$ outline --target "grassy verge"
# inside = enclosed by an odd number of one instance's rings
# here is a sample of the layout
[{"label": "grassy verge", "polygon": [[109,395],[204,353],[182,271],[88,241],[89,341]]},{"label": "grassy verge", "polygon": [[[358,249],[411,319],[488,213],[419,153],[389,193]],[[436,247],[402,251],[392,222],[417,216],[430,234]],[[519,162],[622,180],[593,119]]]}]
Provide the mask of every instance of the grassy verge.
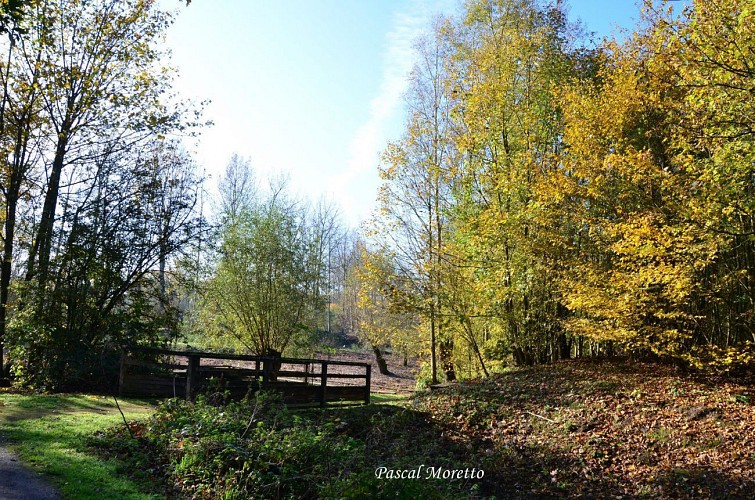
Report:
[{"label": "grassy verge", "polygon": [[[122,423],[122,418],[112,398],[82,395],[48,395],[0,393],[0,435],[19,456],[23,462],[46,474],[67,499],[93,499],[110,498],[129,499],[158,498],[143,488],[153,484],[148,471],[139,468],[137,463],[126,464],[123,460],[113,457],[106,459],[99,458],[93,446],[92,436],[98,431]],[[143,419],[154,410],[154,406],[147,401],[121,401],[121,407],[127,419]]]}]

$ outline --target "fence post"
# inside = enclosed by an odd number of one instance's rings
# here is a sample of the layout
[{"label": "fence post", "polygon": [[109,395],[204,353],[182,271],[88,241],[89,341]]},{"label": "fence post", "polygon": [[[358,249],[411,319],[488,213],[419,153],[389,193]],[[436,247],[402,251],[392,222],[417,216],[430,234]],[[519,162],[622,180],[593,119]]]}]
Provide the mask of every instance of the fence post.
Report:
[{"label": "fence post", "polygon": [[271,362],[270,358],[266,357],[262,359],[263,363],[263,375],[262,388],[267,389],[272,378],[272,369]]},{"label": "fence post", "polygon": [[370,402],[370,398],[371,376],[371,365],[367,363],[366,368],[366,378],[365,397],[364,399],[367,406]]},{"label": "fence post", "polygon": [[191,354],[193,355],[188,355],[188,359],[186,379],[186,395],[185,393],[186,400],[191,401],[193,392],[197,387],[199,367],[200,363],[200,357],[197,355]]},{"label": "fence post", "polygon": [[326,405],[327,375],[327,366],[329,365],[324,360],[321,364],[321,381],[320,402],[320,406],[323,407]]}]

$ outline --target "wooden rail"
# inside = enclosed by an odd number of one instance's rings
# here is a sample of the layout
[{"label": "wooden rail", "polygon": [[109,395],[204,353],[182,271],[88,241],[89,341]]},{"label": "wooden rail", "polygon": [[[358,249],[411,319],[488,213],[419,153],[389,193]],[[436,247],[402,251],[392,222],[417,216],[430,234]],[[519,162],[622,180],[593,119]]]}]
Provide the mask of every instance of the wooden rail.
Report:
[{"label": "wooden rail", "polygon": [[[371,365],[365,363],[340,361],[229,354],[134,347],[124,349],[121,360],[119,390],[120,395],[194,398],[199,392],[213,390],[228,391],[232,397],[241,398],[258,390],[274,390],[281,393],[285,402],[290,405],[325,405],[332,402],[361,402],[368,404],[370,400]],[[216,363],[232,361],[245,366],[232,366]],[[216,364],[202,364],[203,360],[213,360]]]}]

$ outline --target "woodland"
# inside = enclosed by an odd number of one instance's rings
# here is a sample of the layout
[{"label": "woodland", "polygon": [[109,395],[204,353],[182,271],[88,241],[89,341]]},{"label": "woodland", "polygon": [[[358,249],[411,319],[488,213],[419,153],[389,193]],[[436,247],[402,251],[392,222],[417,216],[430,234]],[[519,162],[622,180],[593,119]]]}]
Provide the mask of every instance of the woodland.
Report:
[{"label": "woodland", "polygon": [[4,2],[1,118],[3,263],[0,284],[0,338],[5,376],[23,383],[52,387],[110,378],[109,361],[122,345],[154,345],[201,339],[215,348],[293,354],[317,350],[318,334],[337,331],[358,337],[379,356],[386,347],[422,359],[422,378],[431,383],[487,375],[508,365],[542,364],[566,358],[617,355],[667,361],[692,369],[731,372],[752,369],[755,325],[753,191],[753,5],[735,1],[699,2],[674,11],[663,4],[646,4],[640,24],[620,41],[593,42],[584,27],[569,20],[564,5],[525,1],[469,2],[457,17],[437,20],[416,46],[417,64],[409,77],[406,131],[383,152],[378,210],[359,232],[342,226],[335,204],[296,199],[288,193],[285,179],[256,180],[250,160],[233,156],[220,183],[220,198],[209,221],[201,216],[203,178],[181,140],[202,131],[201,104],[183,101],[170,88],[172,69],[165,65],[158,44],[172,18],[148,0],[80,2]]},{"label": "woodland", "polygon": [[[358,497],[373,491],[388,496],[688,496],[744,497],[753,483],[755,444],[743,437],[755,418],[748,381],[755,369],[755,6],[752,0],[645,1],[637,26],[613,39],[596,40],[587,27],[569,18],[567,3],[532,0],[468,0],[454,17],[437,18],[415,45],[417,63],[408,77],[405,128],[382,153],[377,211],[359,230],[342,224],[336,204],[291,196],[285,178],[257,179],[250,159],[232,156],[212,201],[186,142],[211,125],[202,115],[203,104],[177,96],[160,42],[176,14],[161,12],[154,0],[8,0],[0,3],[0,237],[3,251],[0,273],[0,379],[2,385],[52,391],[110,390],[117,379],[120,348],[186,346],[217,351],[312,356],[345,339],[356,339],[386,375],[392,370],[385,358],[417,364],[416,388],[433,388],[405,405],[294,415],[263,393],[250,403],[166,401],[151,420],[95,435],[98,452],[133,461],[129,475],[148,465],[171,495],[207,498]],[[380,483],[371,470],[390,461],[408,468],[430,460],[485,466],[487,480],[472,484]],[[403,455],[418,434],[428,447]]]}]

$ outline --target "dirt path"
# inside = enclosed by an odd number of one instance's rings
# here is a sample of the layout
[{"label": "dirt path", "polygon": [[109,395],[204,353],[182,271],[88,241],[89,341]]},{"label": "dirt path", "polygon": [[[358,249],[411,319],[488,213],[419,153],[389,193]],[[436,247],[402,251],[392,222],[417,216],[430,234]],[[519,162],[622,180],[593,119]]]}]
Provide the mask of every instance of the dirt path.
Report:
[{"label": "dirt path", "polygon": [[60,495],[44,478],[41,474],[32,471],[23,466],[16,455],[7,449],[0,440],[0,499],[5,500],[46,500],[61,499]]}]

